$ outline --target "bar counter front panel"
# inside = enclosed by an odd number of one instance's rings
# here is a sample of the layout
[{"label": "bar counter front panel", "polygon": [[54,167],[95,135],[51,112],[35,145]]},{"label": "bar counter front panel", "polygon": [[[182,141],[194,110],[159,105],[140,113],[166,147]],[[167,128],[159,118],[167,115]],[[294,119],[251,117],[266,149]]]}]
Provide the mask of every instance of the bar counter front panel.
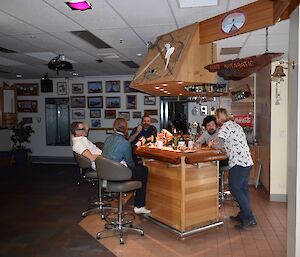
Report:
[{"label": "bar counter front panel", "polygon": [[146,205],[151,211],[151,217],[160,222],[182,233],[193,230],[213,224],[219,221],[219,204],[218,200],[219,190],[219,182],[218,165],[217,160],[223,160],[227,157],[217,150],[208,150],[202,149],[192,153],[176,151],[146,147],[140,147],[135,150],[135,154],[143,157],[144,163],[149,168]]}]

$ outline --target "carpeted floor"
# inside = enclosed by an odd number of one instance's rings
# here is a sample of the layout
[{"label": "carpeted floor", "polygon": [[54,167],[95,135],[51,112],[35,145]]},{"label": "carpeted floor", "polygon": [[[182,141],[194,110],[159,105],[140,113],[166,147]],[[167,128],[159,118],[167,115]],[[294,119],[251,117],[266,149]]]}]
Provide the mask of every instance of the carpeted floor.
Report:
[{"label": "carpeted floor", "polygon": [[7,257],[64,257],[84,257],[110,257],[114,256],[111,252],[104,247],[77,224],[82,220],[80,212],[87,207],[88,198],[92,196],[96,192],[96,188],[87,183],[76,185],[79,178],[76,166],[70,165],[32,165],[29,167],[15,167],[1,168],[0,191],[0,256]]}]

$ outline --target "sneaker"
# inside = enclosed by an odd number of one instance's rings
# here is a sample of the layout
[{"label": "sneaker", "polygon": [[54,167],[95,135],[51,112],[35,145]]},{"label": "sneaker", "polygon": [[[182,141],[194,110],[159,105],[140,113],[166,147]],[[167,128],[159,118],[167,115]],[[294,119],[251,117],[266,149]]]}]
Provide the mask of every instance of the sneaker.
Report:
[{"label": "sneaker", "polygon": [[149,214],[151,211],[147,209],[143,206],[144,207],[137,208],[139,207],[134,207],[134,213],[137,214]]},{"label": "sneaker", "polygon": [[251,219],[253,220],[243,222],[234,226],[236,227],[234,228],[242,230],[243,229],[247,229],[245,228],[256,226],[257,224],[255,219]]}]

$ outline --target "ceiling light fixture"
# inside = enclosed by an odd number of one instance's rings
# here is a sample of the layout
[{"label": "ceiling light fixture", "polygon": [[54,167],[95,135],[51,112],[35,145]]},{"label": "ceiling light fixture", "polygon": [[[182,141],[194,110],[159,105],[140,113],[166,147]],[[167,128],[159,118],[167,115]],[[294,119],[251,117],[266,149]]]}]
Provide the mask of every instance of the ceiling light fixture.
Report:
[{"label": "ceiling light fixture", "polygon": [[84,11],[90,9],[92,9],[92,4],[90,2],[86,1],[74,0],[70,0],[72,1],[64,2],[73,10],[77,10]]}]

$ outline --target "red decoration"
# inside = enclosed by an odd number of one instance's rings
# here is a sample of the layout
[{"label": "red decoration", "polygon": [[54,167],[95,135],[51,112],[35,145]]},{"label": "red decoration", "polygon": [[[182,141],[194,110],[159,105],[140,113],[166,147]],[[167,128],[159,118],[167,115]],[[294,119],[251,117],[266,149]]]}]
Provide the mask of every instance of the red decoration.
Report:
[{"label": "red decoration", "polygon": [[245,127],[253,127],[253,116],[251,115],[240,115],[238,116],[234,116],[234,122],[238,123],[240,126]]}]

